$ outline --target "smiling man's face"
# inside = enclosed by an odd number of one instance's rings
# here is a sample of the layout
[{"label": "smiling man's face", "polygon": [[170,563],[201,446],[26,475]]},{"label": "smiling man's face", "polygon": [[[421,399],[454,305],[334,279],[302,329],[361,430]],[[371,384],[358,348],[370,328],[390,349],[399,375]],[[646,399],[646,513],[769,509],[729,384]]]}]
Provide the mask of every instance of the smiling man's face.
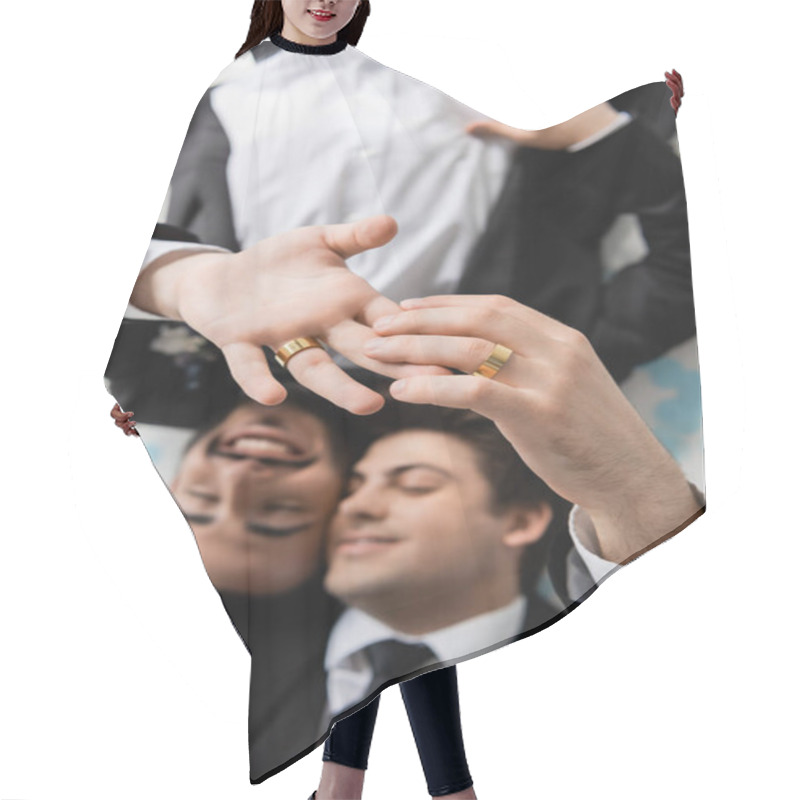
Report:
[{"label": "smiling man's face", "polygon": [[208,574],[216,589],[273,595],[293,589],[311,576],[321,563],[327,526],[341,494],[344,476],[333,455],[330,438],[324,423],[317,416],[288,404],[270,408],[253,402],[236,407],[221,423],[197,440],[186,454],[169,489],[192,527]]},{"label": "smiling man's face", "polygon": [[[354,468],[332,524],[328,540],[328,569],[324,584],[327,590],[342,601],[396,625],[405,613],[406,631],[420,623],[435,628],[508,603],[519,591],[519,545],[539,537],[549,521],[549,510],[520,516],[512,512],[496,514],[491,511],[491,487],[478,466],[476,454],[470,445],[449,433],[414,429],[388,435],[374,442]],[[412,606],[422,610],[415,618]]]}]

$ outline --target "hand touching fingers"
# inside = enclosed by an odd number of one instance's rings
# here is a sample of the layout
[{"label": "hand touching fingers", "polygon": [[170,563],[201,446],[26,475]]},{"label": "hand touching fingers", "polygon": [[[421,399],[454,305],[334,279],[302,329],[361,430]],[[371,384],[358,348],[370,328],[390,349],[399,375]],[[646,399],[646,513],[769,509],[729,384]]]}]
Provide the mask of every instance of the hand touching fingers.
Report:
[{"label": "hand touching fingers", "polygon": [[[389,359],[376,360],[366,349],[367,343],[376,337],[372,328],[350,320],[338,324],[328,333],[326,340],[332,349],[346,357],[357,365],[391,378],[400,378],[411,375],[426,374],[449,375],[451,371],[435,364],[444,362],[426,362],[416,361],[404,363],[402,358],[393,360]],[[426,363],[431,366],[421,365]]]},{"label": "hand touching fingers", "polygon": [[[456,336],[415,335],[399,335],[372,339],[365,344],[365,352],[388,363],[399,362],[423,364],[445,365],[469,374],[473,373],[487,360],[494,350],[495,343],[480,338]],[[495,379],[514,385],[523,385],[525,381],[522,362],[523,356],[513,352]]]},{"label": "hand touching fingers", "polygon": [[474,305],[468,308],[454,307],[418,308],[403,311],[399,314],[377,320],[373,328],[379,336],[395,336],[401,334],[425,335],[462,336],[478,337],[494,343],[500,343],[523,355],[533,355],[537,350],[547,346],[550,340],[542,330],[531,324],[526,325],[515,317],[492,307]]},{"label": "hand touching fingers", "polygon": [[555,339],[565,338],[571,329],[559,321],[506,296],[498,295],[456,294],[452,295],[434,295],[423,297],[403,299],[400,303],[401,310],[429,308],[462,308],[467,309],[480,308],[493,309],[505,316],[513,317],[525,326],[533,326],[540,332]]},{"label": "hand touching fingers", "polygon": [[395,382],[390,385],[390,393],[397,400],[414,404],[427,404],[445,407],[470,409],[491,419],[496,420],[518,415],[520,406],[519,390],[508,385],[479,376],[467,375],[455,375],[451,376],[420,376]]},{"label": "hand touching fingers", "polygon": [[[330,356],[323,348],[311,347],[294,354],[286,363],[286,368],[296,381],[338,406],[356,414],[371,414],[383,407],[384,401],[381,395],[360,384],[334,363]],[[221,347],[232,376],[246,394],[257,402],[267,405],[278,405],[286,399],[287,390],[272,374],[266,357],[261,347],[247,343],[234,343]]]},{"label": "hand touching fingers", "polygon": [[370,326],[380,317],[396,313],[398,313],[401,309],[400,305],[378,293],[374,291],[374,295],[363,304],[360,310],[354,318],[357,321]]}]

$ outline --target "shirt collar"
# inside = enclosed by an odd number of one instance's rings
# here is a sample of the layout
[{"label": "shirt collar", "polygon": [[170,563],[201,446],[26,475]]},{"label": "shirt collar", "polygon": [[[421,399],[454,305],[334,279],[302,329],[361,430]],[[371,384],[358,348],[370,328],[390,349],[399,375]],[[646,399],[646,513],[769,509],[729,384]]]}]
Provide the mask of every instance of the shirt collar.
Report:
[{"label": "shirt collar", "polygon": [[395,639],[405,642],[421,642],[428,645],[441,662],[467,655],[496,644],[521,632],[527,608],[527,598],[519,593],[512,602],[503,607],[419,636],[405,634],[397,631],[376,618],[359,609],[350,607],[339,617],[330,634],[325,656],[325,669],[329,671],[349,656],[378,641],[386,639]]},{"label": "shirt collar", "polygon": [[280,48],[291,52],[302,53],[312,55],[329,55],[341,52],[347,47],[348,43],[346,39],[342,36],[340,31],[335,41],[331,43],[323,45],[312,45],[302,44],[283,37],[280,32],[275,32],[269,37],[273,44]]}]

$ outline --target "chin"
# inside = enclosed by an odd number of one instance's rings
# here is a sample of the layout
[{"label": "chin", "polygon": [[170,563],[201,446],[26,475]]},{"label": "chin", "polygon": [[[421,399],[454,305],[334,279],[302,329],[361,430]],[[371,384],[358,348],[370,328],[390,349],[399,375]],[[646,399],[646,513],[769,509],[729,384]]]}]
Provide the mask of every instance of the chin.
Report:
[{"label": "chin", "polygon": [[[360,598],[374,596],[375,581],[367,582],[359,578],[358,574],[347,574],[344,570],[329,569],[324,579],[323,586],[327,592],[346,604],[353,605]],[[385,588],[378,578],[378,588]]]}]

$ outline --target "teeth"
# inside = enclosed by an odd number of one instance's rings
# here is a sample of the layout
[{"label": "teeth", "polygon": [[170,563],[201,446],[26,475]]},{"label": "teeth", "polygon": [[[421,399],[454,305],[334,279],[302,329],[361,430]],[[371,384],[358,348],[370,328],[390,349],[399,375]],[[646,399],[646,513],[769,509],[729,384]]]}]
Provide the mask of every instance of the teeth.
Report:
[{"label": "teeth", "polygon": [[291,449],[287,444],[261,438],[251,437],[240,437],[231,444],[236,449],[242,449],[255,450],[266,453],[269,452],[275,452],[290,453]]}]

